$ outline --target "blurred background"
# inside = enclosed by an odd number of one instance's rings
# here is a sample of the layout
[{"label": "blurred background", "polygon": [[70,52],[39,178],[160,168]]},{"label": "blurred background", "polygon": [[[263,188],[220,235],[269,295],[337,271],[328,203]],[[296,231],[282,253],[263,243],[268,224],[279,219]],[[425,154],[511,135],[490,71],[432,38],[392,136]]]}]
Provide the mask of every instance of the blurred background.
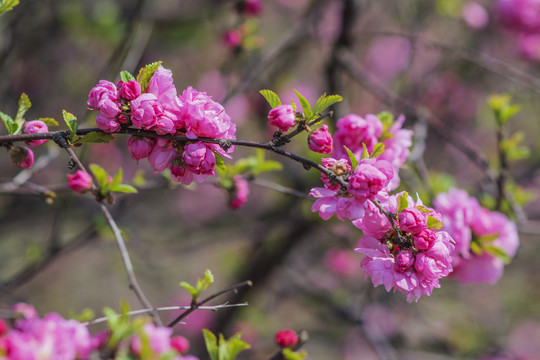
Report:
[{"label": "blurred background", "polygon": [[[178,285],[181,279],[193,283],[209,267],[217,279],[210,292],[244,280],[252,280],[255,286],[227,299],[232,302],[249,301],[249,307],[191,314],[175,331],[188,337],[196,348],[202,341],[201,326],[230,334],[240,330],[253,348],[243,355],[245,359],[267,359],[275,350],[271,337],[279,328],[306,329],[311,337],[305,347],[311,359],[540,359],[540,243],[540,208],[534,194],[539,185],[540,37],[522,33],[503,21],[495,1],[433,0],[392,1],[332,0],[266,0],[261,8],[248,12],[239,1],[181,0],[21,0],[21,4],[0,19],[0,111],[14,115],[21,92],[28,94],[33,105],[25,118],[54,117],[60,122],[63,108],[77,116],[81,127],[95,127],[95,115],[87,110],[88,91],[101,79],[117,82],[121,69],[136,74],[141,66],[159,60],[172,71],[179,92],[191,85],[222,103],[237,126],[238,139],[266,141],[273,135],[266,118],[269,107],[257,90],[273,89],[288,103],[295,88],[313,103],[323,92],[344,96],[329,124],[350,112],[362,115],[386,110],[406,116],[405,127],[416,131],[410,162],[400,172],[403,189],[420,194],[426,204],[435,193],[456,185],[479,197],[485,206],[493,206],[496,187],[488,174],[498,171],[495,121],[487,101],[492,94],[509,93],[523,110],[508,123],[508,134],[522,138],[508,172],[517,206],[502,208],[519,223],[521,247],[498,284],[460,286],[451,278],[443,280],[441,288],[409,305],[402,294],[389,294],[382,288],[374,288],[358,267],[362,256],[353,252],[362,233],[351,224],[334,219],[326,223],[310,211],[313,200],[305,198],[311,188],[321,184],[316,170],[305,171],[299,164],[267,154],[268,158],[282,162],[284,169],[251,179],[249,200],[240,210],[230,210],[226,192],[211,183],[187,187],[171,185],[164,177],[154,174],[145,159],[138,164],[129,157],[122,135],[110,143],[84,146],[76,150],[85,163],[97,163],[111,172],[122,166],[125,178],[140,187],[139,195],[119,197],[111,210],[125,233],[139,281],[154,306],[189,305],[190,297]],[[138,309],[115,242],[96,203],[90,197],[73,194],[67,187],[68,158],[52,143],[36,148],[36,165],[29,171],[14,167],[5,151],[0,158],[0,305],[4,308],[21,301],[33,304],[41,314],[53,311],[72,317],[88,307],[99,316],[104,305],[117,309],[122,298]],[[318,157],[308,152],[304,134],[285,148],[317,161]],[[237,148],[235,158],[254,155],[251,149]],[[275,190],[275,183],[288,188],[293,195]],[[163,319],[172,319],[177,313],[162,313]]]}]

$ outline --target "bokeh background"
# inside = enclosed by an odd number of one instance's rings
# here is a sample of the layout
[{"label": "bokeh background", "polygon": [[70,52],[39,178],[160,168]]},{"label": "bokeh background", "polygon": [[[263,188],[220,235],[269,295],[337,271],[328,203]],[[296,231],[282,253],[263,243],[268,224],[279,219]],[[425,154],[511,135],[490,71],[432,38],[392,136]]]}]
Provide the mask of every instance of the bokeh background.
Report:
[{"label": "bokeh background", "polygon": [[[145,160],[138,164],[129,157],[123,136],[108,144],[90,145],[76,149],[85,163],[96,162],[111,172],[122,166],[127,180],[136,179],[140,194],[120,197],[111,209],[125,233],[138,278],[154,306],[189,305],[189,295],[177,285],[182,280],[193,282],[209,267],[215,275],[214,291],[244,280],[252,280],[255,286],[227,299],[232,302],[249,301],[249,308],[194,313],[175,330],[200,346],[202,325],[229,335],[239,330],[254,347],[242,356],[246,359],[266,359],[275,351],[272,336],[279,328],[306,329],[311,337],[305,347],[311,359],[489,359],[540,359],[540,243],[540,209],[534,195],[539,183],[540,42],[524,45],[519,34],[502,26],[494,1],[432,0],[393,1],[331,0],[266,0],[261,14],[244,16],[235,1],[185,0],[21,0],[21,4],[0,19],[0,111],[14,115],[21,92],[28,94],[33,104],[26,118],[53,117],[60,121],[63,108],[79,117],[80,127],[95,127],[95,119],[86,105],[89,90],[101,79],[117,81],[121,69],[137,74],[138,68],[159,59],[172,71],[178,91],[190,86],[214,96],[238,125],[237,138],[264,141],[273,136],[265,118],[269,109],[258,89],[273,89],[288,101],[296,88],[313,103],[322,92],[341,94],[345,100],[334,108],[334,121],[348,113],[365,114],[386,110],[407,116],[405,127],[416,131],[410,163],[400,172],[403,188],[420,194],[428,204],[431,195],[454,184],[492,205],[495,188],[487,172],[498,171],[495,121],[486,99],[496,93],[510,93],[523,110],[507,124],[509,135],[520,131],[530,155],[511,164],[510,173],[526,218],[520,217],[520,250],[497,285],[458,285],[454,279],[444,279],[441,288],[409,305],[402,294],[387,294],[383,288],[374,288],[358,267],[362,256],[353,252],[361,231],[335,219],[326,223],[310,211],[312,200],[300,196],[321,183],[315,170],[305,171],[299,164],[267,154],[282,163],[284,169],[251,180],[249,201],[236,212],[227,207],[227,194],[211,183],[187,187],[171,185],[163,176],[154,175]],[[42,314],[53,311],[72,317],[88,307],[100,315],[102,306],[117,308],[124,298],[135,308],[140,307],[130,289],[117,247],[94,200],[71,193],[67,187],[68,159],[53,143],[36,149],[36,167],[22,171],[12,165],[6,150],[0,157],[0,304],[6,308],[19,300],[33,304]],[[317,161],[307,149],[305,136],[300,136],[286,148]],[[235,158],[254,155],[251,149],[237,148]],[[297,192],[296,196],[275,190],[275,183]],[[175,313],[163,313],[163,317],[172,319]]]}]

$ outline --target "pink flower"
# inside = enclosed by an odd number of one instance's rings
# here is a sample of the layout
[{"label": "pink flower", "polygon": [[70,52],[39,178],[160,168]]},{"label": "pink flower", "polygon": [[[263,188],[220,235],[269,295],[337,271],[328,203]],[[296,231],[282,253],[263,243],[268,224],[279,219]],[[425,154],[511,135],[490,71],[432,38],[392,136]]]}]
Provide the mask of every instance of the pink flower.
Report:
[{"label": "pink flower", "polygon": [[131,101],[131,119],[134,126],[138,128],[145,129],[151,129],[157,123],[158,119],[164,112],[162,104],[157,99],[156,95],[149,93],[143,93],[138,97]]},{"label": "pink flower", "polygon": [[361,157],[363,150],[363,143],[371,153],[373,149],[374,145],[378,143],[378,138],[382,135],[383,125],[381,121],[374,115],[369,114],[364,118],[354,114],[350,114],[338,120],[336,126],[336,130],[334,134],[334,157],[348,159],[348,155],[344,147],[349,148],[358,159]]},{"label": "pink flower", "polygon": [[104,100],[108,99],[114,101],[112,102],[117,102],[119,99],[118,93],[116,85],[108,81],[104,80],[100,80],[98,84],[91,90],[89,94],[89,98],[87,103],[89,107],[95,110],[100,110],[100,103]]},{"label": "pink flower", "polygon": [[96,116],[96,122],[97,126],[99,129],[109,133],[113,132],[117,132],[121,127],[121,125],[118,121],[117,117],[108,117],[104,116],[100,114],[101,115]]},{"label": "pink flower", "polygon": [[496,10],[500,18],[502,25],[509,29],[519,32],[530,33],[536,33],[540,31],[540,2],[533,0],[499,0],[496,5]]},{"label": "pink flower", "polygon": [[385,160],[371,159],[363,159],[358,164],[356,169],[349,177],[348,192],[360,201],[364,202],[377,196],[382,192],[387,191],[387,187],[394,175],[394,170],[391,164]]},{"label": "pink flower", "polygon": [[186,165],[186,168],[190,171],[196,174],[203,175],[214,175],[214,168],[216,164],[215,156],[213,151],[208,148],[203,142],[198,142],[193,144],[189,144],[185,147],[182,155],[182,159]]},{"label": "pink flower", "polygon": [[[342,159],[337,160],[333,158],[322,158],[321,161],[323,166],[331,171],[338,176],[347,177],[350,173],[352,169],[350,164],[348,160]],[[324,183],[325,187],[331,190],[338,190],[342,187],[337,181],[331,180],[323,173],[321,173],[321,179]]]},{"label": "pink flower", "polygon": [[339,248],[332,248],[325,253],[324,260],[324,264],[326,268],[335,274],[341,277],[350,277],[356,275],[359,269],[359,263],[356,255],[350,251],[338,249]]},{"label": "pink flower", "polygon": [[177,91],[174,85],[171,70],[166,69],[161,66],[155,72],[150,80],[147,92],[156,96],[163,109],[163,115],[172,121],[177,129],[183,128],[184,124],[181,120],[181,105],[177,95]]},{"label": "pink flower", "polygon": [[462,11],[462,15],[466,23],[472,28],[477,30],[482,29],[486,27],[489,21],[489,15],[487,11],[483,6],[476,2],[469,2],[464,6]]},{"label": "pink flower", "polygon": [[177,182],[181,182],[182,184],[187,185],[191,184],[194,180],[194,174],[190,171],[186,169],[186,164],[182,160],[180,156],[172,161],[170,167],[170,171],[172,179]]},{"label": "pink flower", "polygon": [[222,38],[224,43],[229,49],[234,50],[240,47],[243,38],[242,34],[239,30],[235,29],[230,29],[224,33]]},{"label": "pink flower", "polygon": [[296,115],[292,106],[290,105],[280,105],[270,110],[268,116],[270,126],[271,125],[279,128],[281,131],[285,132],[295,125],[296,119]]},{"label": "pink flower", "polygon": [[10,156],[12,161],[16,166],[27,169],[33,165],[34,161],[34,154],[32,150],[26,147],[14,147],[10,152]]},{"label": "pink flower", "polygon": [[275,342],[279,347],[283,348],[292,347],[296,345],[298,343],[299,339],[297,334],[295,331],[288,329],[284,329],[286,330],[281,330],[276,333],[275,336]]},{"label": "pink flower", "polygon": [[[158,327],[151,323],[148,323],[143,326],[143,334],[148,340],[151,349],[154,355],[161,355],[171,350],[171,340],[172,328],[166,327]],[[139,336],[133,336],[131,344],[131,348],[135,354],[141,354],[142,347],[141,340]]]},{"label": "pink flower", "polygon": [[501,213],[490,211],[480,206],[474,198],[468,196],[464,190],[452,189],[446,194],[439,194],[434,201],[435,206],[443,215],[443,229],[449,232],[455,239],[457,244],[454,254],[454,274],[461,283],[496,283],[503,273],[505,261],[498,253],[502,252],[506,258],[512,258],[515,254],[519,245],[519,240],[516,225]]},{"label": "pink flower", "polygon": [[518,38],[518,47],[520,52],[525,59],[532,61],[540,61],[540,34],[521,34]]},{"label": "pink flower", "polygon": [[148,157],[155,144],[155,140],[142,137],[130,136],[127,141],[127,147],[131,157],[137,161],[137,162],[141,159]]},{"label": "pink flower", "polygon": [[245,0],[242,5],[242,12],[247,16],[257,16],[261,14],[263,10],[263,4],[261,0]]},{"label": "pink flower", "polygon": [[188,352],[190,347],[190,343],[188,339],[182,336],[174,336],[170,338],[170,346],[178,352],[179,354],[184,355]]},{"label": "pink flower", "polygon": [[122,84],[119,91],[120,98],[121,97],[127,100],[132,100],[138,97],[141,93],[141,85],[135,80],[130,80],[130,81],[122,83]]},{"label": "pink flower", "polygon": [[12,309],[15,313],[15,317],[18,318],[21,316],[25,319],[30,319],[34,318],[38,316],[37,312],[33,306],[29,304],[24,303],[20,302],[22,303],[17,303],[13,305]]},{"label": "pink flower", "polygon": [[148,160],[150,164],[154,169],[154,173],[162,172],[169,167],[173,159],[177,157],[177,150],[169,143],[162,144],[161,145],[159,141],[153,148],[148,156]]},{"label": "pink flower", "polygon": [[320,129],[309,134],[308,139],[308,145],[310,150],[323,154],[328,154],[332,152],[333,146],[333,141],[331,133],[328,130],[328,126],[323,124]]},{"label": "pink flower", "polygon": [[[46,124],[42,121],[38,120],[33,120],[35,121],[28,121],[24,123],[23,133],[27,134],[40,133],[44,133],[48,132],[48,128]],[[37,146],[45,143],[50,140],[46,139],[41,139],[43,140],[35,140],[27,141],[26,143],[30,146]]]},{"label": "pink flower", "polygon": [[318,212],[320,217],[324,220],[328,220],[335,214],[341,221],[345,218],[350,219],[356,219],[362,217],[365,211],[364,204],[366,203],[359,200],[355,197],[344,197],[339,195],[338,191],[325,188],[312,188],[309,195],[318,198],[311,207],[312,212]]},{"label": "pink flower", "polygon": [[234,181],[234,189],[231,195],[229,202],[229,206],[233,209],[237,209],[243,206],[247,200],[249,192],[248,182],[239,175],[235,175],[233,179]]},{"label": "pink flower", "polygon": [[385,160],[390,162],[397,169],[406,161],[410,153],[409,149],[412,145],[412,141],[413,131],[404,129],[402,127],[405,119],[404,115],[400,115],[392,126],[388,129],[388,133],[392,134],[391,137],[382,141],[385,146],[385,151],[377,158],[380,160]]},{"label": "pink flower", "polygon": [[398,216],[401,230],[413,234],[417,234],[427,229],[427,215],[416,208],[405,208]]},{"label": "pink flower", "polygon": [[68,180],[68,184],[71,189],[76,192],[81,194],[91,189],[93,181],[91,175],[86,172],[82,170],[78,170],[73,174],[67,174]]}]

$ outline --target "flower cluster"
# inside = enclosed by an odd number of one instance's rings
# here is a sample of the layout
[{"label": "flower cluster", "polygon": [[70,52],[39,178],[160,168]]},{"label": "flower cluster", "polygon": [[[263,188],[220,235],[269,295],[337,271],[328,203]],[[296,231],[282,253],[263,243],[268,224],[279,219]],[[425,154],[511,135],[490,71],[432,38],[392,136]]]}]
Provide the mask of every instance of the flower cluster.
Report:
[{"label": "flower cluster", "polygon": [[231,157],[227,154],[233,151],[232,147],[227,150],[216,144],[208,144],[196,140],[200,137],[227,139],[235,139],[236,126],[220,104],[214,101],[204,93],[189,87],[179,96],[173,82],[171,70],[160,67],[153,74],[145,91],[141,92],[141,86],[135,79],[125,82],[121,81],[116,84],[102,80],[90,91],[88,102],[89,108],[100,111],[96,121],[99,128],[106,132],[118,132],[124,125],[146,130],[153,131],[160,135],[184,135],[193,141],[182,144],[163,139],[151,139],[135,136],[128,138],[127,144],[131,156],[136,160],[147,158],[156,173],[170,169],[172,179],[187,185],[194,181],[201,182],[213,173],[217,161],[216,156]]},{"label": "flower cluster", "polygon": [[[10,154],[12,161],[16,166],[27,169],[33,165],[34,161],[34,153],[30,148],[26,147],[22,147],[18,146],[11,149]],[[23,126],[22,134],[30,134],[45,133],[49,131],[47,126],[44,121],[38,120],[31,121],[26,121]],[[26,144],[32,147],[38,146],[43,144],[49,141],[48,139],[43,139],[41,140],[31,140],[26,142]]]},{"label": "flower cluster", "polygon": [[362,268],[371,279],[374,286],[384,285],[387,291],[393,289],[406,294],[409,302],[424,295],[429,296],[434,288],[440,288],[439,280],[452,272],[452,255],[455,245],[454,241],[446,231],[436,231],[441,226],[440,215],[432,209],[424,206],[420,200],[415,201],[405,193],[389,196],[387,201],[380,205],[386,211],[397,215],[393,225],[377,206],[370,204],[367,209],[364,217],[353,222],[365,235],[360,239],[358,247],[355,251],[366,255],[361,264]]},{"label": "flower cluster", "polygon": [[464,190],[452,189],[447,193],[438,194],[434,202],[435,208],[442,213],[444,225],[443,229],[450,233],[456,242],[453,265],[454,269],[453,275],[462,283],[495,283],[502,275],[505,262],[510,260],[515,254],[519,245],[518,233],[515,224],[504,215],[498,212],[492,212],[482,207],[475,198],[470,197]]},{"label": "flower cluster", "polygon": [[[149,323],[144,324],[140,330],[135,330],[132,336],[129,331],[124,334],[125,339],[115,339],[115,348],[111,350],[110,331],[103,332],[92,336],[86,326],[75,320],[68,320],[55,313],[49,313],[41,319],[32,306],[25,304],[16,304],[13,309],[16,316],[11,328],[0,318],[0,358],[8,360],[29,360],[33,359],[48,360],[80,360],[98,357],[98,352],[124,354],[125,358],[136,359],[143,358],[143,351],[145,358],[180,360],[199,360],[192,355],[186,355],[189,349],[189,341],[181,336],[172,336],[172,329],[167,327],[159,327]],[[143,346],[147,347],[144,351]]]},{"label": "flower cluster", "polygon": [[525,58],[536,61],[540,61],[540,2],[533,0],[499,0],[496,5],[496,10],[499,16],[500,21],[502,25],[518,34],[518,47]]}]

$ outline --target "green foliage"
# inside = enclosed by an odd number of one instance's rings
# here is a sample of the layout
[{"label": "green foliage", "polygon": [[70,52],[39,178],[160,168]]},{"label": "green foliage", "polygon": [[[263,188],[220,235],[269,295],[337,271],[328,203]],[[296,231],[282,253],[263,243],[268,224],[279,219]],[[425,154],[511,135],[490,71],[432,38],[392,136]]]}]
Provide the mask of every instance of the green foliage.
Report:
[{"label": "green foliage", "polygon": [[504,250],[499,247],[492,245],[484,245],[483,248],[486,252],[498,258],[504,262],[505,264],[509,264],[511,261],[511,259]]},{"label": "green foliage", "polygon": [[313,117],[313,113],[310,105],[306,98],[302,95],[295,89],[294,90],[299,100],[305,116],[305,119],[308,121],[312,119]]},{"label": "green foliage", "polygon": [[409,194],[406,192],[404,192],[397,196],[398,205],[397,214],[401,213],[402,211],[408,207],[408,200]]},{"label": "green foliage", "polygon": [[430,215],[429,214],[427,224],[428,228],[435,230],[439,230],[443,227],[443,223],[434,217]]},{"label": "green foliage", "polygon": [[198,278],[196,286],[192,286],[192,285],[184,281],[180,282],[180,286],[188,291],[192,296],[192,301],[195,303],[200,296],[202,292],[206,290],[214,281],[213,275],[209,269],[206,269],[203,279]]},{"label": "green foliage", "polygon": [[266,90],[260,90],[259,93],[264,96],[267,101],[273,109],[274,108],[280,106],[282,103],[278,95],[274,92],[270,90],[264,89]]},{"label": "green foliage", "polygon": [[121,314],[116,313],[113,309],[106,307],[102,310],[107,319],[107,323],[109,328],[110,334],[107,346],[113,348],[124,339],[134,333],[134,328],[130,322],[129,313],[130,309],[128,303],[124,301],[121,304]]},{"label": "green foliage", "polygon": [[16,129],[17,128],[15,123],[13,119],[8,115],[2,112],[0,112],[0,117],[4,123],[5,126],[8,133],[8,134],[12,135]]},{"label": "green foliage", "polygon": [[17,127],[13,134],[16,135],[21,133],[23,129],[24,121],[25,123],[24,116],[31,106],[32,105],[28,97],[25,93],[22,93],[18,103],[18,110],[14,121]]},{"label": "green foliage", "polygon": [[72,114],[64,110],[63,111],[63,118],[70,131],[71,135],[71,139],[72,143],[76,139],[77,135],[76,135],[78,128],[77,118]]},{"label": "green foliage", "polygon": [[232,187],[232,178],[236,175],[259,175],[265,172],[282,170],[282,163],[272,160],[266,160],[265,155],[265,151],[261,149],[256,149],[256,153],[255,156],[251,156],[239,159],[234,164],[222,169],[221,170],[218,166],[217,171],[220,178],[220,184],[226,188]]},{"label": "green foliage", "polygon": [[0,3],[0,15],[12,10],[13,8],[19,4],[19,0],[2,0]]},{"label": "green foliage", "polygon": [[289,348],[286,348],[282,350],[282,352],[283,358],[286,360],[302,360],[306,358],[307,354],[305,351],[298,352],[294,352],[293,350]]},{"label": "green foliage", "polygon": [[53,118],[47,117],[41,118],[36,119],[43,122],[49,127],[52,126],[59,126],[59,123]]},{"label": "green foliage", "polygon": [[517,114],[520,110],[520,106],[518,105],[511,104],[511,96],[507,94],[502,95],[495,95],[491,96],[488,100],[489,105],[493,111],[497,122],[500,127],[507,123],[510,118]]},{"label": "green foliage", "polygon": [[528,147],[524,146],[520,146],[520,145],[524,138],[524,134],[522,131],[518,131],[508,138],[502,140],[500,144],[500,149],[505,153],[508,160],[513,161],[521,160],[529,157],[530,151]]},{"label": "green foliage", "polygon": [[147,89],[150,81],[153,75],[157,69],[161,66],[162,62],[163,61],[159,61],[146,65],[145,67],[141,68],[138,74],[136,79],[141,85],[141,92],[145,92]]},{"label": "green foliage", "polygon": [[370,155],[370,158],[375,158],[383,154],[385,150],[385,146],[384,143],[377,143],[374,147],[373,151]]},{"label": "green foliage", "polygon": [[77,141],[77,143],[107,143],[112,140],[114,139],[113,135],[108,133],[98,132],[91,132],[86,135]]},{"label": "green foliage", "polygon": [[[350,149],[345,146],[344,147],[348,155],[349,159],[349,160],[351,163],[352,171],[354,171],[356,169],[358,161],[357,160],[353,153]],[[365,148],[365,145],[364,146]]]},{"label": "green foliage", "polygon": [[211,360],[232,360],[236,358],[240,352],[250,348],[250,345],[241,339],[242,334],[238,333],[226,340],[222,334],[219,335],[219,342],[215,335],[210,331],[206,329],[202,329],[207,350]]},{"label": "green foliage", "polygon": [[127,82],[133,80],[135,80],[135,78],[130,72],[126,71],[121,71],[120,73],[120,77],[123,82]]},{"label": "green foliage", "polygon": [[362,143],[363,148],[361,158],[361,160],[369,158],[370,156],[369,152],[365,143]]},{"label": "green foliage", "polygon": [[331,95],[327,96],[325,92],[317,101],[314,107],[313,108],[313,114],[316,116],[322,112],[324,110],[338,102],[340,102],[344,99],[339,95]]},{"label": "green foliage", "polygon": [[133,186],[126,184],[122,184],[123,172],[121,167],[112,178],[110,176],[105,169],[96,164],[90,164],[89,167],[96,179],[101,195],[106,196],[111,192],[128,193],[136,193],[137,191]]}]

